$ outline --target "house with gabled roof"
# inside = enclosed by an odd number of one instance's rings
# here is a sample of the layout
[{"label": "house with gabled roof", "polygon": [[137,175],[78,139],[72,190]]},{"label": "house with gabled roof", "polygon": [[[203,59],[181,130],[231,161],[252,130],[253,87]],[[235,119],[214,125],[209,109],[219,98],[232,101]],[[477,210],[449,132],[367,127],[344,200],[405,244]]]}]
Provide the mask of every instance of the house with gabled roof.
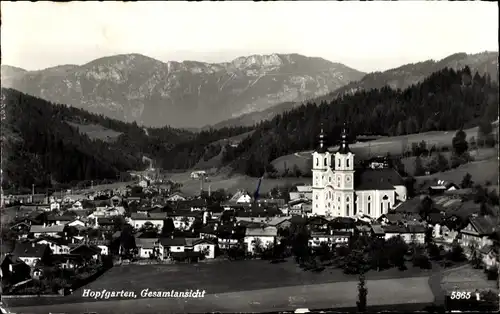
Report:
[{"label": "house with gabled roof", "polygon": [[156,238],[136,238],[135,240],[136,246],[138,249],[138,254],[140,258],[151,258],[151,256],[154,256],[162,260],[163,260],[163,249],[160,248],[160,241]]},{"label": "house with gabled roof", "polygon": [[324,243],[330,246],[334,244],[339,245],[347,245],[351,236],[351,232],[342,231],[338,231],[330,230],[330,232],[324,231],[312,231],[309,240],[309,246],[314,248],[320,246]]},{"label": "house with gabled roof", "polygon": [[130,224],[136,229],[141,229],[145,224],[150,223],[154,226],[160,230],[162,229],[164,224],[164,220],[168,217],[167,213],[154,213],[146,214],[132,213],[130,219]]},{"label": "house with gabled roof", "polygon": [[459,241],[463,248],[468,248],[470,244],[475,245],[479,248],[489,245],[493,245],[493,241],[491,240],[490,236],[494,231],[494,229],[497,224],[497,218],[492,216],[482,216],[474,215],[469,218],[469,222],[466,227],[460,230],[460,239]]},{"label": "house with gabled roof", "polygon": [[31,225],[29,233],[30,232],[36,238],[43,236],[54,237],[60,237],[63,233],[65,229],[68,226],[64,225],[55,225],[51,226],[39,225]]},{"label": "house with gabled roof", "polygon": [[180,192],[173,192],[167,199],[167,201],[172,202],[185,201],[189,198],[187,196]]},{"label": "house with gabled roof", "polygon": [[18,258],[31,267],[35,267],[39,262],[46,263],[50,261],[51,251],[48,245],[41,244],[37,244],[34,242],[17,242],[12,253],[16,258]]},{"label": "house with gabled roof", "polygon": [[44,237],[40,237],[42,238],[38,238],[33,241],[34,242],[41,245],[48,245],[51,250],[52,254],[58,255],[59,254],[69,254],[70,247],[69,246],[69,242],[62,238]]},{"label": "house with gabled roof", "polygon": [[276,243],[277,238],[278,234],[278,228],[274,227],[269,226],[269,227],[246,228],[244,242],[249,253],[255,253],[255,247],[258,243],[262,248],[265,248]]}]

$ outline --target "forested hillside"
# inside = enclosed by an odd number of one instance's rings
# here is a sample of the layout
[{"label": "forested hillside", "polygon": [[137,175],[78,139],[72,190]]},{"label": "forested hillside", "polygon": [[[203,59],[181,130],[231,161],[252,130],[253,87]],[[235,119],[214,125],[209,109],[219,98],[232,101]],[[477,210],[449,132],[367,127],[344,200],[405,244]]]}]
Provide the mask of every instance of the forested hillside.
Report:
[{"label": "forested hillside", "polygon": [[[193,167],[205,154],[210,154],[209,144],[216,141],[246,132],[252,128],[226,128],[195,133],[166,126],[162,128],[143,128],[134,123],[127,123],[87,112],[83,110],[58,104],[53,104],[42,99],[27,95],[15,90],[2,88],[2,150],[3,188],[13,192],[31,188],[34,183],[37,189],[44,189],[62,183],[75,183],[79,181],[108,179],[115,180],[126,171],[144,169],[147,165],[142,162],[143,155],[153,159],[155,163],[168,169]],[[112,130],[120,134],[113,142],[90,138],[77,126],[98,125],[106,129]]]},{"label": "forested hillside", "polygon": [[304,150],[313,149],[317,144],[317,137],[322,122],[330,144],[334,144],[339,140],[340,128],[344,121],[349,122],[351,138],[356,134],[399,135],[438,130],[453,130],[475,126],[483,119],[490,121],[496,120],[498,116],[498,83],[491,80],[489,75],[482,76],[477,73],[473,74],[468,66],[458,71],[448,68],[434,73],[422,82],[402,90],[394,90],[388,87],[360,91],[337,98],[328,103],[324,101],[318,106],[311,103],[280,115],[268,122],[263,123],[258,126],[252,136],[245,140],[236,148],[226,147],[225,162],[230,162],[235,170],[253,176],[259,176],[263,174],[270,161],[282,155]]},{"label": "forested hillside", "polygon": [[[128,124],[62,105],[56,105],[35,97],[29,96],[12,89],[2,89],[2,151],[3,187],[8,190],[18,190],[35,184],[37,188],[51,187],[58,183],[68,183],[73,181],[103,179],[117,179],[121,172],[133,169],[141,169],[147,166],[142,161],[143,154],[150,155],[165,153],[168,148],[193,135],[188,132],[167,128],[150,131],[157,136],[147,136],[143,129],[134,124]],[[81,123],[79,124],[95,123],[122,133],[114,143],[109,143],[99,140],[91,140],[88,136],[66,122]]]}]

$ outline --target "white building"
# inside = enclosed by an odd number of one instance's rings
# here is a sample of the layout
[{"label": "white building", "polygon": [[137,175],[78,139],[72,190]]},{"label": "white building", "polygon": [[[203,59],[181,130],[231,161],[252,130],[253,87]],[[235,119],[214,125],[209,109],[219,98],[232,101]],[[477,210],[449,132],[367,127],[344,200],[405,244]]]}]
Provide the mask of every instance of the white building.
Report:
[{"label": "white building", "polygon": [[406,201],[407,192],[402,179],[394,169],[354,169],[354,156],[348,145],[346,128],[344,127],[342,134],[342,140],[339,150],[334,154],[330,153],[325,145],[323,131],[321,131],[319,148],[313,154],[313,165],[312,169],[313,177],[312,187],[313,195],[312,214],[317,215],[335,217],[352,217],[366,215],[376,218],[392,209],[397,201],[401,202]]},{"label": "white building", "polygon": [[246,245],[248,253],[253,253],[255,249],[255,245],[258,243],[262,248],[266,248],[275,243],[277,235],[277,227],[267,227],[247,228],[245,233],[244,242]]}]

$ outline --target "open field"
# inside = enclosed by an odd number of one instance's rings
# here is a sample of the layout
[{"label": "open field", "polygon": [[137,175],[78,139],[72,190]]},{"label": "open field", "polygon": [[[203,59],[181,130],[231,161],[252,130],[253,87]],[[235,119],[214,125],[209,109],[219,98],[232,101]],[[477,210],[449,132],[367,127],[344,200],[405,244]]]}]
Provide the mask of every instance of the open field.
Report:
[{"label": "open field", "polygon": [[78,128],[81,133],[85,133],[91,139],[98,139],[107,142],[113,142],[123,133],[109,129],[97,124],[80,124],[72,122],[66,121],[66,123],[76,128]]},{"label": "open field", "polygon": [[[493,148],[482,148],[475,150],[469,150],[470,155],[474,158],[474,161],[482,161],[492,159],[496,159],[498,156],[498,147]],[[406,157],[401,159],[401,161],[405,167],[406,172],[410,174],[410,175],[414,175],[415,169],[415,161],[416,157]],[[435,154],[430,155],[429,157],[425,156],[421,157],[422,163],[425,165],[433,158]],[[449,160],[452,154],[451,152],[442,152],[441,154]]]},{"label": "open field", "polygon": [[[129,313],[134,310],[143,313],[154,312],[160,309],[162,313],[168,308],[167,312],[210,312],[214,311],[229,312],[244,312],[289,310],[304,307],[313,308],[350,307],[355,306],[357,298],[357,275],[344,275],[341,270],[335,269],[317,273],[303,271],[291,261],[280,264],[271,264],[265,261],[253,260],[248,261],[187,265],[161,265],[127,266],[114,268],[84,288],[100,291],[105,288],[109,291],[126,289],[137,293],[138,299],[105,301],[82,298],[82,289],[75,291],[73,295],[65,298],[65,304],[54,299],[48,299],[47,303],[35,301],[37,306],[13,309],[17,312],[28,313],[72,311],[96,311],[103,313],[116,312],[120,307],[120,312]],[[366,275],[368,290],[368,304],[373,305],[418,303],[433,302],[434,296],[428,284],[428,279],[431,274],[440,270],[427,271],[411,268],[403,272],[395,269],[381,272],[370,272]],[[175,290],[182,291],[193,289],[206,290],[206,297],[201,299],[141,299],[140,290],[146,289],[167,291]],[[14,307],[19,304],[18,300],[6,299],[7,306]],[[24,299],[19,302],[30,302]]]},{"label": "open field", "polygon": [[[427,148],[435,145],[438,149],[442,147],[450,147],[456,131],[434,131],[430,132],[400,136],[384,137],[373,141],[365,142],[359,142],[349,145],[357,159],[368,159],[372,157],[380,155],[385,156],[388,152],[392,155],[399,155],[403,152],[411,149],[412,143],[419,143],[424,140],[427,144]],[[306,151],[279,157],[272,162],[272,163],[278,171],[282,171],[285,164],[290,170],[296,164],[302,172],[312,164],[311,157],[312,151]],[[473,137],[477,138],[478,127],[464,130],[467,135],[467,139]],[[330,151],[336,151],[338,146],[330,147]],[[498,132],[498,123],[494,128],[494,132]]]},{"label": "open field", "polygon": [[492,183],[493,185],[498,184],[499,176],[499,162],[498,158],[492,158],[487,160],[470,162],[455,169],[443,172],[436,173],[428,176],[424,176],[416,177],[417,183],[419,183],[428,180],[439,179],[459,184],[462,180],[466,173],[468,173],[472,176],[472,180],[475,183],[483,184],[488,181]]},{"label": "open field", "polygon": [[[244,175],[236,175],[228,177],[228,176],[221,174],[219,175],[209,176],[210,182],[204,182],[204,189],[207,190],[209,185],[212,191],[219,189],[225,189],[231,193],[233,193],[240,189],[247,190],[251,193],[256,189],[258,182],[258,178],[249,177]],[[199,180],[191,179],[190,176],[190,172],[183,172],[181,173],[171,173],[167,175],[167,178],[175,182],[184,184],[180,191],[188,195],[195,195],[199,194],[201,185]],[[308,178],[281,178],[277,179],[263,179],[262,181],[260,190],[261,194],[266,193],[276,186],[282,186],[287,184],[310,183],[312,179]]]},{"label": "open field", "polygon": [[488,280],[482,269],[473,269],[471,265],[467,264],[460,268],[455,269],[450,271],[444,272],[441,281],[442,290],[450,295],[452,291],[469,291],[474,292],[475,289],[482,290],[496,290],[496,281],[492,280]]}]

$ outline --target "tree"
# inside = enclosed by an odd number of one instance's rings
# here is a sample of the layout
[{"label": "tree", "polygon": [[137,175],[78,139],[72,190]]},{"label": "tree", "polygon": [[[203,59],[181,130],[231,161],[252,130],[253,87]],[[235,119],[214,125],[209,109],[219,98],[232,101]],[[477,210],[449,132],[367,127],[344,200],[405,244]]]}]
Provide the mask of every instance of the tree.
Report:
[{"label": "tree", "polygon": [[163,226],[161,232],[161,236],[164,237],[168,237],[172,235],[175,229],[175,227],[172,218],[168,218],[164,220]]},{"label": "tree", "polygon": [[466,133],[461,129],[460,129],[452,140],[452,146],[454,151],[456,155],[460,156],[465,153],[468,149],[468,143],[466,139]]},{"label": "tree", "polygon": [[416,180],[413,176],[409,176],[404,179],[404,184],[407,190],[407,196],[409,197],[413,197],[415,194],[415,186]]},{"label": "tree", "polygon": [[455,244],[454,244],[451,250],[446,255],[447,259],[454,262],[461,262],[465,260],[466,259],[463,248],[457,243]]},{"label": "tree", "polygon": [[438,153],[437,158],[438,170],[442,172],[443,171],[449,170],[449,168],[450,168],[448,159],[442,154],[440,153]]},{"label": "tree", "polygon": [[387,250],[389,261],[392,265],[401,269],[404,268],[405,259],[405,255],[408,250],[408,246],[403,239],[399,236],[395,236],[390,238],[387,242]]},{"label": "tree", "polygon": [[477,246],[475,243],[471,243],[469,246],[470,256],[470,261],[474,268],[476,269],[480,268],[482,263]]},{"label": "tree", "polygon": [[302,173],[300,169],[297,165],[296,163],[293,167],[293,175],[298,178],[302,176]]},{"label": "tree", "polygon": [[367,303],[367,296],[368,290],[365,283],[365,278],[364,274],[360,274],[359,278],[358,289],[358,295],[357,308],[358,312],[364,312],[366,311]]},{"label": "tree", "polygon": [[419,155],[415,159],[415,170],[414,175],[417,176],[421,176],[425,174],[425,170],[423,166],[422,161]]},{"label": "tree", "polygon": [[461,187],[464,188],[471,188],[473,185],[472,176],[468,173],[466,173],[463,178],[461,183]]},{"label": "tree", "polygon": [[495,143],[495,140],[493,134],[492,135],[493,129],[492,124],[486,119],[482,119],[479,125],[478,134],[478,141],[482,147],[483,146],[485,145],[489,147],[493,147]]},{"label": "tree", "polygon": [[417,253],[413,258],[413,264],[416,268],[417,267],[424,269],[428,269],[432,268],[432,265],[429,259],[426,255],[421,253]]}]

